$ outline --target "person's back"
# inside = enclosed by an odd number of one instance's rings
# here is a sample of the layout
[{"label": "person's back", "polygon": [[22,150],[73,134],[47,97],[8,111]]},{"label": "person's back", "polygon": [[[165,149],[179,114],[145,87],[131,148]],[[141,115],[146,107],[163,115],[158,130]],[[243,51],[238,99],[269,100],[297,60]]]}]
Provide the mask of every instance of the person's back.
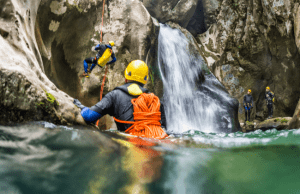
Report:
[{"label": "person's back", "polygon": [[[135,124],[142,123],[145,121],[145,118],[140,118],[143,114],[135,118],[134,113],[134,109],[132,100],[144,95],[143,93],[148,93],[147,89],[143,88],[144,84],[147,82],[148,74],[148,68],[146,64],[142,61],[136,60],[129,64],[125,71],[125,84],[116,88],[112,91],[105,95],[103,99],[95,105],[90,108],[82,106],[79,101],[75,99],[74,102],[78,107],[82,109],[81,114],[85,121],[89,123],[93,123],[100,118],[106,114],[113,116],[118,120],[116,123],[119,131],[123,131],[127,130],[130,126],[135,127]],[[147,119],[152,125],[160,125],[156,129],[164,133],[159,133],[161,138],[167,136],[162,128],[166,128],[166,123],[165,114],[163,106],[159,101],[157,97],[155,97],[159,102],[155,105],[160,105],[159,109],[154,112],[146,113],[154,116]],[[133,124],[123,123],[124,122],[130,122]],[[143,126],[147,126],[144,122]],[[141,121],[135,122],[140,119]]]},{"label": "person's back", "polygon": [[[115,117],[120,120],[129,121],[134,121],[133,118],[133,106],[131,101],[133,98],[137,98],[140,94],[149,92],[148,91],[148,90],[142,87],[142,84],[138,82],[130,82],[116,88],[112,91],[107,94],[100,102],[90,108],[90,110],[100,113],[103,115],[108,114]],[[119,131],[124,131],[129,128],[132,124],[125,124],[117,122],[116,123]],[[163,128],[165,128],[166,123],[165,118],[164,112],[163,105],[161,105],[161,112],[163,112],[161,122]]]}]

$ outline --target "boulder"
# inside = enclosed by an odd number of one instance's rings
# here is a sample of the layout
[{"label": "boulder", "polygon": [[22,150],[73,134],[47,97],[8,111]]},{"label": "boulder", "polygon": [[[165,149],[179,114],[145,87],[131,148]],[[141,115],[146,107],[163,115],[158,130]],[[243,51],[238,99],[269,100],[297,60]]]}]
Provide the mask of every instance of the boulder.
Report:
[{"label": "boulder", "polygon": [[198,0],[167,0],[169,1],[163,0],[140,0],[148,10],[152,17],[156,18],[160,23],[165,23],[169,21],[176,23],[180,25],[185,28],[189,24],[190,20],[194,14],[198,3]]},{"label": "boulder", "polygon": [[299,101],[295,109],[294,115],[293,116],[289,124],[288,129],[296,129],[300,128],[300,101]]},{"label": "boulder", "polygon": [[0,123],[3,124],[13,122],[19,122],[31,120],[45,120],[63,124],[86,124],[80,115],[80,110],[73,103],[73,99],[65,93],[61,91],[49,80],[45,74],[37,43],[34,37],[34,32],[35,18],[39,1],[17,1],[5,0],[0,3],[2,9],[0,13],[0,73],[0,78],[1,82],[0,89]]},{"label": "boulder", "polygon": [[287,129],[289,125],[291,120],[292,120],[292,117],[279,117],[275,118],[269,119],[259,123],[255,126],[255,129],[259,129],[263,130],[272,129],[276,128],[278,130]]},{"label": "boulder", "polygon": [[245,132],[254,131],[255,127],[255,124],[252,122],[248,122],[248,121],[244,123],[242,127],[242,131]]},{"label": "boulder", "polygon": [[265,117],[266,108],[265,104],[264,95],[266,86],[270,86],[271,90],[275,93],[274,116],[278,117],[287,116],[292,116],[299,97],[300,87],[300,82],[297,80],[300,75],[300,70],[297,66],[300,62],[300,57],[297,45],[299,41],[298,34],[299,4],[292,0],[281,1],[269,0],[255,0],[251,1],[243,0],[220,0],[215,13],[216,23],[212,24],[205,33],[197,35],[197,39],[203,57],[208,62],[208,66],[214,74],[226,88],[232,96],[238,99],[240,104],[239,119],[244,121],[244,113],[242,104],[244,96],[248,89],[252,89],[252,93],[254,100],[254,107],[251,116],[255,116],[257,112]]}]

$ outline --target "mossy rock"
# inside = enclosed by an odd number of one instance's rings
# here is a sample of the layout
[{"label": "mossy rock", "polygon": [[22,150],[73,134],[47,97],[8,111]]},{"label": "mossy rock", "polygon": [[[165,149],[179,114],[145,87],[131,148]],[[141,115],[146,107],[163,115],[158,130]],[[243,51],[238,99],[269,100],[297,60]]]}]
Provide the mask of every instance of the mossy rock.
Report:
[{"label": "mossy rock", "polygon": [[50,93],[47,93],[46,91],[47,99],[51,104],[54,104],[59,105],[59,104],[54,96]]}]

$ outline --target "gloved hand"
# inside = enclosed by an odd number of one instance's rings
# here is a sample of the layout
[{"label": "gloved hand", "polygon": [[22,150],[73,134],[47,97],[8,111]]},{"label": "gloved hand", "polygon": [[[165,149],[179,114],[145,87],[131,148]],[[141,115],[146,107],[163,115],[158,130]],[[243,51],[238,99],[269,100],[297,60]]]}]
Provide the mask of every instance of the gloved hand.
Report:
[{"label": "gloved hand", "polygon": [[244,105],[246,111],[247,110],[248,110],[246,105],[245,107]]},{"label": "gloved hand", "polygon": [[74,99],[73,103],[82,110],[84,107],[85,109],[85,106],[81,104],[81,103],[78,99]]}]

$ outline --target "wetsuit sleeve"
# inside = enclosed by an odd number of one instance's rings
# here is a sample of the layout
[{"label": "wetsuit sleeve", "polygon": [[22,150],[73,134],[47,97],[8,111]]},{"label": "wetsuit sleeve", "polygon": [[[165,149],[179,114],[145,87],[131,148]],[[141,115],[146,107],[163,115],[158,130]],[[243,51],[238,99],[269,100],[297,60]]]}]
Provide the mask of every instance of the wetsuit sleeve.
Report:
[{"label": "wetsuit sleeve", "polygon": [[246,104],[246,94],[244,97],[243,105]]},{"label": "wetsuit sleeve", "polygon": [[91,110],[96,112],[102,115],[107,115],[105,114],[113,115],[113,100],[114,92],[116,91],[112,91],[105,95],[103,99],[95,105],[90,108]]},{"label": "wetsuit sleeve", "polygon": [[115,62],[116,60],[115,53],[113,52],[111,56],[112,58],[112,60],[106,64],[111,64]]},{"label": "wetsuit sleeve", "polygon": [[251,94],[251,102],[252,108],[254,106],[253,103],[253,98]]},{"label": "wetsuit sleeve", "polygon": [[101,49],[100,46],[100,44],[98,44],[95,48],[96,51]]},{"label": "wetsuit sleeve", "polygon": [[84,119],[87,123],[95,123],[98,119],[102,117],[102,115],[96,112],[91,110],[90,108],[86,107],[82,109],[81,114]]},{"label": "wetsuit sleeve", "polygon": [[161,115],[161,119],[160,124],[161,122],[161,127],[166,129],[166,124],[167,126],[166,120],[165,111],[163,103],[161,103],[160,109]]}]

